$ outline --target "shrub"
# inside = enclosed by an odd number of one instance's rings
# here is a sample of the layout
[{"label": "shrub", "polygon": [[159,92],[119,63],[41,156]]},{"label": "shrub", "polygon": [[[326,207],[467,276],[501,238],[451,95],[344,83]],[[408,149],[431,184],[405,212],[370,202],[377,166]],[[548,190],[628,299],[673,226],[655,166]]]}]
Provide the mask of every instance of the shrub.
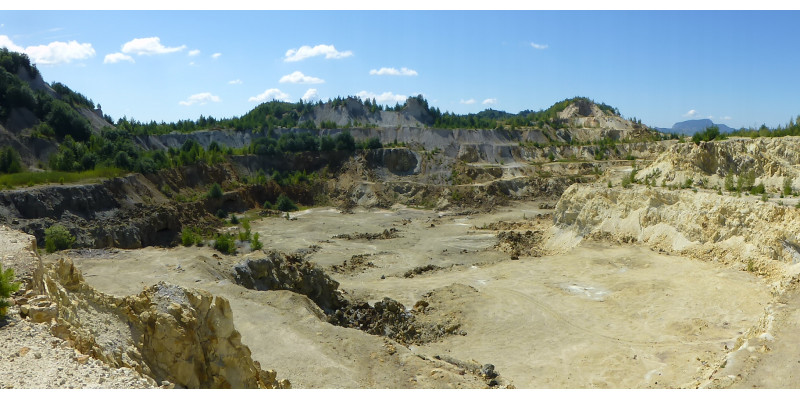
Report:
[{"label": "shrub", "polygon": [[233,236],[229,234],[218,234],[215,239],[214,248],[224,254],[235,254],[236,250],[235,242]]},{"label": "shrub", "polygon": [[194,228],[188,227],[184,227],[181,232],[181,241],[184,246],[189,247],[193,245],[198,244],[203,240]]},{"label": "shrub", "polygon": [[234,225],[240,224],[239,223],[239,219],[235,216],[237,215],[233,214],[230,219],[230,223]]},{"label": "shrub", "polygon": [[51,253],[60,250],[71,248],[76,240],[64,226],[56,224],[45,230],[45,245],[46,251]]},{"label": "shrub", "polygon": [[750,190],[750,194],[756,195],[759,194],[766,194],[765,188],[762,182],[761,184],[755,186]]},{"label": "shrub", "polygon": [[239,231],[239,232],[238,236],[240,241],[244,242],[245,241],[250,241],[252,236],[250,224],[248,220],[243,220],[242,222],[242,226],[244,229],[244,231]]},{"label": "shrub", "polygon": [[263,205],[263,208],[266,209],[272,209],[274,208],[273,204],[269,201],[265,201]]},{"label": "shrub", "polygon": [[725,189],[726,190],[731,192],[736,191],[736,187],[734,183],[733,174],[728,174],[725,179],[724,181],[724,185]]},{"label": "shrub", "polygon": [[219,209],[216,213],[216,216],[221,219],[223,219],[227,218],[228,213],[224,210],[223,209]]},{"label": "shrub", "polygon": [[251,246],[252,250],[261,250],[263,247],[263,243],[258,239],[260,239],[260,235],[259,233],[255,233],[251,242]]},{"label": "shrub", "polygon": [[787,196],[788,196],[792,194],[792,178],[790,177],[786,177],[784,178],[783,187],[783,194]]},{"label": "shrub", "polygon": [[19,153],[15,149],[10,146],[5,146],[0,152],[0,173],[14,173],[21,172],[22,168],[21,161]]},{"label": "shrub", "polygon": [[14,281],[14,271],[10,268],[4,271],[0,263],[0,319],[4,318],[9,304],[6,299],[19,289],[19,283]]},{"label": "shrub", "polygon": [[286,212],[293,211],[297,210],[298,208],[294,202],[290,198],[283,194],[278,197],[276,204],[278,210]]},{"label": "shrub", "polygon": [[209,198],[213,198],[217,199],[222,197],[223,196],[223,192],[221,187],[218,183],[214,183],[209,190],[207,196]]}]

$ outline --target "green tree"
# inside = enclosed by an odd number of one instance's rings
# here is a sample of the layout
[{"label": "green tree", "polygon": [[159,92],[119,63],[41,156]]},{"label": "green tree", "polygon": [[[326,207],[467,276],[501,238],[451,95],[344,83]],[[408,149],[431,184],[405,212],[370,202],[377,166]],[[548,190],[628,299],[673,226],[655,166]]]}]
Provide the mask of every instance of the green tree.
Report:
[{"label": "green tree", "polygon": [[236,248],[235,242],[233,236],[229,234],[218,234],[215,239],[214,248],[224,254],[235,254]]},{"label": "green tree", "polygon": [[91,130],[88,121],[82,116],[68,105],[62,101],[58,100],[54,100],[51,105],[51,109],[47,116],[46,121],[53,129],[57,138],[61,139],[68,135],[72,136],[77,141],[87,141],[91,135]]},{"label": "green tree", "polygon": [[278,198],[276,202],[276,206],[278,210],[285,212],[294,211],[298,209],[295,203],[288,197],[284,194],[281,194]]},{"label": "green tree", "polygon": [[22,169],[21,159],[19,153],[15,149],[10,146],[5,146],[0,152],[0,172],[5,173],[13,173],[20,172]]},{"label": "green tree", "polygon": [[3,271],[2,263],[0,265],[0,319],[4,318],[6,314],[7,308],[10,305],[6,299],[10,297],[15,292],[19,290],[20,283],[14,281],[14,271],[10,268]]},{"label": "green tree", "polygon": [[76,240],[64,226],[57,224],[45,229],[45,247],[47,252],[51,253],[59,250],[70,249]]},{"label": "green tree", "polygon": [[355,150],[356,146],[355,147],[355,142],[352,136],[348,131],[345,131],[336,136],[335,143],[336,141],[335,148],[338,151],[347,151],[351,152]]},{"label": "green tree", "polygon": [[207,195],[208,198],[213,198],[217,199],[222,197],[223,196],[223,192],[221,187],[218,183],[214,183],[209,190],[208,194]]},{"label": "green tree", "polygon": [[263,244],[260,240],[260,235],[257,231],[253,236],[253,238],[251,242],[251,246],[252,250],[257,251],[255,250],[260,250],[263,248]]},{"label": "green tree", "polygon": [[189,247],[193,245],[201,243],[202,239],[196,230],[190,227],[184,227],[181,232],[181,241],[183,246]]}]

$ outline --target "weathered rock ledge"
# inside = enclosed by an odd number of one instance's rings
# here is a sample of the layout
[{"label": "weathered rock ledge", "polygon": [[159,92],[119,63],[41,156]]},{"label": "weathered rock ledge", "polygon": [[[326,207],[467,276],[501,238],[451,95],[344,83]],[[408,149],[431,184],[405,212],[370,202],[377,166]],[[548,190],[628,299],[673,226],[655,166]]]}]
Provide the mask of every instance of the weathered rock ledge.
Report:
[{"label": "weathered rock ledge", "polygon": [[676,252],[695,258],[723,263],[765,275],[784,276],[798,274],[796,264],[800,262],[800,211],[792,207],[760,202],[755,199],[718,195],[712,192],[672,191],[662,188],[650,188],[638,185],[628,188],[607,188],[601,185],[574,185],[565,191],[555,209],[554,222],[556,227],[576,233],[579,237],[590,237],[628,243],[639,242],[661,251]]},{"label": "weathered rock ledge", "polygon": [[257,362],[252,360],[249,348],[241,343],[241,336],[233,325],[232,311],[227,300],[204,291],[187,289],[162,282],[153,286],[134,296],[116,297],[101,293],[86,284],[79,270],[67,259],[61,259],[55,264],[41,268],[37,273],[36,282],[41,282],[41,289],[55,304],[56,314],[51,322],[52,331],[57,336],[73,342],[76,349],[93,356],[115,367],[129,367],[159,381],[170,381],[179,387],[194,388],[287,388],[291,385],[285,380],[278,382],[274,371],[263,371]]}]

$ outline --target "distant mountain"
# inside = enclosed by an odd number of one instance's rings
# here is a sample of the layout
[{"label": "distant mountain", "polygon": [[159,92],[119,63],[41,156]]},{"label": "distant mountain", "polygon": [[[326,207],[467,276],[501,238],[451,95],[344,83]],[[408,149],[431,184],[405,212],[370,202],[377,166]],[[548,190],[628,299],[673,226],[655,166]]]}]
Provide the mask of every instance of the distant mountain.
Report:
[{"label": "distant mountain", "polygon": [[698,119],[696,120],[689,120],[676,123],[670,128],[656,128],[659,132],[666,133],[674,133],[688,135],[692,135],[695,133],[700,132],[711,126],[717,126],[721,133],[729,133],[734,131],[734,129],[723,124],[715,124],[709,119]]}]

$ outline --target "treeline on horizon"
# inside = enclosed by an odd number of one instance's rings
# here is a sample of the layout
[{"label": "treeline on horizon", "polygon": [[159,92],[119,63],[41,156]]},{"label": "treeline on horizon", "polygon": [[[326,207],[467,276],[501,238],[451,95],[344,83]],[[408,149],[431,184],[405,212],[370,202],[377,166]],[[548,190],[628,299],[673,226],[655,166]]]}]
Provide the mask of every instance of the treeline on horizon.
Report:
[{"label": "treeline on horizon", "polygon": [[329,121],[323,121],[318,125],[309,119],[300,123],[301,118],[313,112],[314,107],[321,107],[328,103],[334,108],[343,107],[346,101],[355,101],[371,113],[386,111],[402,112],[407,109],[410,100],[419,103],[434,120],[430,127],[449,129],[505,129],[507,125],[512,129],[527,127],[543,128],[546,124],[556,129],[563,127],[566,121],[558,119],[558,114],[575,101],[586,101],[595,103],[601,110],[619,116],[619,110],[604,103],[598,103],[584,97],[577,97],[563,100],[544,110],[535,111],[525,110],[515,114],[489,109],[473,114],[461,115],[448,112],[442,113],[438,107],[431,107],[424,97],[420,96],[410,97],[402,104],[396,103],[394,107],[380,104],[374,99],[362,99],[354,96],[333,98],[326,103],[321,101],[292,103],[274,100],[260,104],[241,117],[218,119],[201,115],[197,120],[183,120],[168,123],[151,121],[146,123],[125,117],[119,119],[115,125],[135,135],[162,135],[175,132],[188,133],[199,130],[222,129],[230,129],[236,131],[266,132],[275,128],[296,128],[312,130],[358,127],[358,123],[341,126]]},{"label": "treeline on horizon", "polygon": [[[442,111],[437,107],[431,107],[421,94],[407,99],[403,104],[397,103],[393,107],[380,104],[374,99],[362,99],[354,96],[334,98],[325,103],[321,101],[292,103],[273,100],[259,105],[242,116],[222,119],[202,115],[196,120],[180,120],[176,122],[145,122],[123,116],[115,122],[109,115],[102,115],[107,122],[135,136],[168,134],[173,132],[188,133],[200,130],[225,129],[266,133],[275,128],[297,128],[311,130],[355,127],[359,125],[338,126],[330,121],[323,121],[318,125],[309,120],[299,122],[303,117],[313,112],[314,107],[321,107],[328,103],[334,108],[345,106],[346,102],[356,102],[371,114],[386,111],[402,112],[408,108],[410,100],[418,103],[432,119],[431,127],[451,129],[497,129],[530,127],[543,128],[546,124],[558,130],[566,123],[558,118],[558,114],[575,101],[586,101],[595,103],[601,110],[619,116],[619,110],[604,103],[599,103],[584,97],[575,97],[558,102],[546,109],[537,111],[525,110],[515,114],[491,109],[465,115]],[[31,77],[40,76],[39,71],[26,55],[1,48],[0,56],[0,86],[6,89],[0,91],[0,121],[5,122],[8,118],[11,109],[20,107],[32,110],[41,122],[33,128],[32,135],[62,140],[68,134],[78,141],[87,140],[91,133],[89,122],[75,110],[82,108],[94,110],[95,104],[92,100],[61,83],[53,82],[50,87],[58,94],[57,99],[41,90],[34,91],[29,84],[17,76],[20,67],[26,69]]]}]

